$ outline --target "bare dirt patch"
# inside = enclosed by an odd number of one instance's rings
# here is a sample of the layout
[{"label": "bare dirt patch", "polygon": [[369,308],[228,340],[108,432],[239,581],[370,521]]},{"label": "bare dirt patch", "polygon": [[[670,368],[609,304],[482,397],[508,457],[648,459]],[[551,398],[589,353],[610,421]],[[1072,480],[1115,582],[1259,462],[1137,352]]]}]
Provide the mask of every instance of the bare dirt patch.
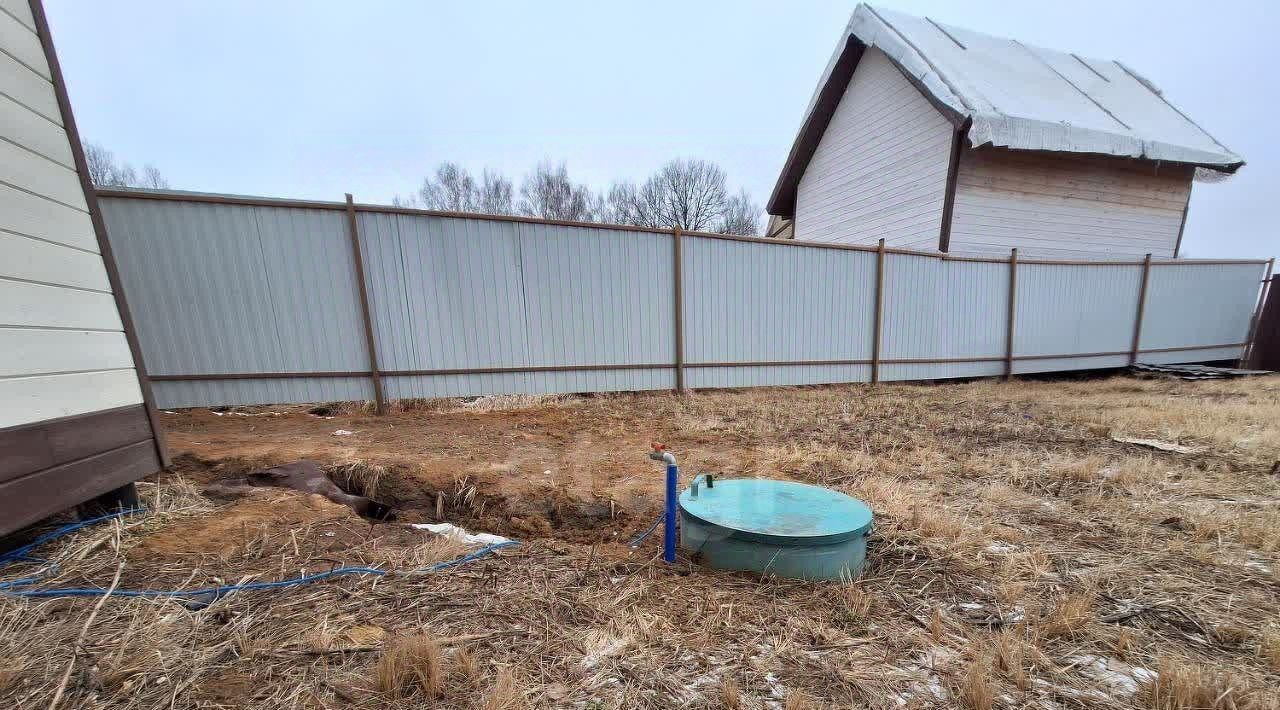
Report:
[{"label": "bare dirt patch", "polygon": [[[1201,383],[1115,378],[1076,381],[780,389],[731,392],[417,402],[383,418],[349,406],[244,408],[164,414],[178,470],[143,488],[157,513],[80,533],[46,551],[61,565],[46,586],[107,585],[123,561],[122,587],[195,587],[222,581],[282,579],[349,563],[408,573],[466,550],[403,524],[442,521],[520,538],[525,544],[445,574],[347,578],[287,591],[239,593],[194,610],[171,601],[108,600],[76,665],[65,706],[120,707],[571,707],[575,708],[1038,707],[1280,708],[1280,480],[1270,472],[1280,454],[1280,378]],[[698,472],[792,478],[837,488],[868,501],[878,517],[865,576],[849,585],[778,581],[655,562],[655,539],[633,552],[622,543],[652,522],[661,505],[661,473],[645,455],[652,440],[664,441],[681,457],[686,480]],[[0,608],[0,703],[45,707],[94,600],[4,600]],[[339,486],[395,505],[394,523],[371,522],[321,497],[267,488],[228,493],[223,485],[251,471],[302,458],[318,460]],[[1197,453],[1170,453],[1112,440],[1112,436],[1181,443]]]}]

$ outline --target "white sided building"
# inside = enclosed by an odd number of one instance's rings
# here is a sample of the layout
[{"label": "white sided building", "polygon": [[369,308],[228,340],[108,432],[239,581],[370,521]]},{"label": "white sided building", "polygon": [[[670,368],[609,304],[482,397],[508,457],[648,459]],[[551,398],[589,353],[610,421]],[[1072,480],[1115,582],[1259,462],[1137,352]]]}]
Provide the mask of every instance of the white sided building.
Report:
[{"label": "white sided building", "polygon": [[953,253],[1008,255],[1013,247],[1027,257],[1077,259],[1178,256],[1193,179],[1197,168],[1232,174],[1244,162],[1169,102],[1153,84],[1124,64],[1033,46],[866,5],[859,5],[817,88],[768,205],[776,235],[811,242],[875,244],[883,237],[888,247]]},{"label": "white sided building", "polygon": [[0,534],[5,534],[58,511],[101,496],[125,500],[133,482],[160,469],[164,455],[127,308],[123,298],[40,1],[0,0]]}]

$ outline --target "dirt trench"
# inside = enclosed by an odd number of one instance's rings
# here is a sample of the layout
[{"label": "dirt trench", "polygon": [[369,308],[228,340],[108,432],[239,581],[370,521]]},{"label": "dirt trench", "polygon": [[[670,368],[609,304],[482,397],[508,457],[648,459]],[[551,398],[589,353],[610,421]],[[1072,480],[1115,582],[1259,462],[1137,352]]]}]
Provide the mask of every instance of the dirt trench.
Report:
[{"label": "dirt trench", "polygon": [[[368,497],[389,506],[392,514],[386,519],[365,519],[372,525],[448,522],[472,531],[493,533],[517,539],[554,539],[583,544],[626,542],[649,525],[660,512],[658,502],[634,496],[625,504],[615,500],[577,495],[562,486],[535,483],[520,495],[501,490],[496,477],[465,475],[456,478],[396,465],[376,468],[376,479],[351,472],[350,464],[322,464],[331,481],[348,494]],[[263,468],[241,459],[203,459],[186,453],[176,460],[173,472],[197,484],[205,494],[217,501],[229,501],[238,498],[247,476]]]}]

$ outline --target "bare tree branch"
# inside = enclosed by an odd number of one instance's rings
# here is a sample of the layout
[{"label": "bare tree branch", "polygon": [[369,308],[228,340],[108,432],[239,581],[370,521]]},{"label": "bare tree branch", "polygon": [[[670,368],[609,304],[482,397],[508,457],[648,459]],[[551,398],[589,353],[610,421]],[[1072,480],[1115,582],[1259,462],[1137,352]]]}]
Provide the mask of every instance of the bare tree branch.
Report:
[{"label": "bare tree branch", "polygon": [[522,183],[519,210],[521,214],[548,219],[575,221],[591,221],[594,216],[592,208],[593,197],[589,188],[583,184],[574,185],[569,178],[564,162],[555,165],[547,160],[539,163],[531,174],[527,175]]},{"label": "bare tree branch", "polygon": [[144,166],[141,177],[132,165],[123,161],[117,161],[113,152],[96,143],[87,143],[83,146],[90,179],[94,185],[105,187],[143,187],[157,189],[167,189],[169,184],[156,167],[150,164]]}]

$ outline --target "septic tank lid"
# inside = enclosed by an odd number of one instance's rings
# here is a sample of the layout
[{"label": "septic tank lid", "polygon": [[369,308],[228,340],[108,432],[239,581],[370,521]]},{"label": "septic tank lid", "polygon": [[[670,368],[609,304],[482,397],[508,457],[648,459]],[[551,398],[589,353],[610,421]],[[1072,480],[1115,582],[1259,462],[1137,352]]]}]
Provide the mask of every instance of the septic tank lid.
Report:
[{"label": "septic tank lid", "polygon": [[703,481],[699,481],[697,498],[689,488],[680,494],[679,501],[684,512],[704,523],[725,528],[735,537],[770,542],[776,544],[826,544],[838,542],[870,531],[873,513],[863,502],[842,493],[825,488],[796,482],[765,479],[716,479],[710,489]]}]

